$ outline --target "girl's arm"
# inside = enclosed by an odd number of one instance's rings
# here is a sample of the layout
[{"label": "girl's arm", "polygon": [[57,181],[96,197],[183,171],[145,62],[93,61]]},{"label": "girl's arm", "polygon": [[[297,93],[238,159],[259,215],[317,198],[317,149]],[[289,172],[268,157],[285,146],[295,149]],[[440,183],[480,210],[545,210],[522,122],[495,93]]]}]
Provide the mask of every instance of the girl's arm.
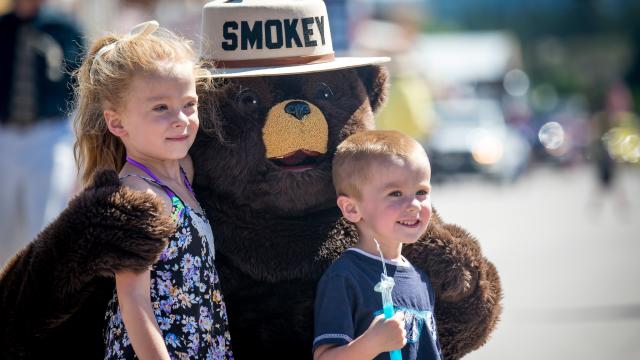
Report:
[{"label": "girl's arm", "polygon": [[161,331],[157,323],[152,309],[150,297],[150,270],[139,273],[124,271],[116,273],[116,283],[117,295],[124,323],[132,344],[134,350],[139,359],[143,360],[148,359],[170,359],[164,341]]}]

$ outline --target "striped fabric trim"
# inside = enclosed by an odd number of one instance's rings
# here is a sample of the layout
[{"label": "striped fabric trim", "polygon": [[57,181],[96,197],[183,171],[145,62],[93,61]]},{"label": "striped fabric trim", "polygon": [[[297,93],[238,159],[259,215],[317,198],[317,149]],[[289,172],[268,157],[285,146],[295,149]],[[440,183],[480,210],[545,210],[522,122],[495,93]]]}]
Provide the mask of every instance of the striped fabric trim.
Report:
[{"label": "striped fabric trim", "polygon": [[315,346],[316,342],[326,339],[341,339],[350,342],[354,340],[350,337],[344,334],[324,334],[319,336],[314,339],[313,346]]}]

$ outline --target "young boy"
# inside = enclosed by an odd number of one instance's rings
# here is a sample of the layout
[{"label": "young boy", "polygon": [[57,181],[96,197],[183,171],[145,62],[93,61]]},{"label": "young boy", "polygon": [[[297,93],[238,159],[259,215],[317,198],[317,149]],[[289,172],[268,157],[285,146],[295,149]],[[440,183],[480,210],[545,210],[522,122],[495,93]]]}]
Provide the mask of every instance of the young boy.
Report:
[{"label": "young boy", "polygon": [[[314,359],[389,359],[389,350],[402,349],[402,359],[442,359],[434,319],[434,295],[428,276],[413,266],[401,255],[402,245],[413,243],[425,232],[431,215],[430,190],[430,166],[428,158],[422,146],[412,138],[397,131],[367,131],[352,135],[338,146],[333,162],[333,180],[338,195],[337,203],[344,217],[356,226],[359,236],[358,242],[330,266],[319,282],[315,305],[315,337],[313,345]],[[395,282],[392,293],[393,303],[396,313],[392,319],[383,319],[381,293],[373,291],[375,286],[380,281],[383,268],[375,240],[379,243],[387,273]]]}]

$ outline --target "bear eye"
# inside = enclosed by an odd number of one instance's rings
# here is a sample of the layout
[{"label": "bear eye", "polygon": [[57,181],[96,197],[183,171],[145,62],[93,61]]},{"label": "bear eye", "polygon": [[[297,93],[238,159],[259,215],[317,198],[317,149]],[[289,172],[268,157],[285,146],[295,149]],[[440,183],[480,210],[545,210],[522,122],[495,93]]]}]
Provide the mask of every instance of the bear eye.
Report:
[{"label": "bear eye", "polygon": [[259,98],[257,94],[253,91],[248,89],[244,89],[239,92],[236,96],[236,103],[241,109],[245,111],[249,111],[253,110],[257,108],[259,104]]},{"label": "bear eye", "polygon": [[314,97],[315,98],[319,100],[330,100],[334,98],[334,94],[330,87],[325,83],[320,83],[317,88]]}]

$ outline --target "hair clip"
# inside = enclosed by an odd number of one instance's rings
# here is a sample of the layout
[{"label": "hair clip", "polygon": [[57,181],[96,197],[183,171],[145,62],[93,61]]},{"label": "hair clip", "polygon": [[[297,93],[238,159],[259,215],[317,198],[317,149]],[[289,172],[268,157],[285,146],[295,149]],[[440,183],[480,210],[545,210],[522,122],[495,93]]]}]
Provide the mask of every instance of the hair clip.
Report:
[{"label": "hair clip", "polygon": [[114,48],[115,48],[117,41],[114,41],[100,48],[98,52],[96,54],[94,58],[100,58],[108,51]]},{"label": "hair clip", "polygon": [[132,37],[149,35],[155,32],[160,26],[158,22],[154,20],[144,22],[137,25],[132,28],[128,34],[128,35]]},{"label": "hair clip", "polygon": [[90,67],[89,72],[90,83],[93,84],[94,82],[94,76],[93,74],[96,61],[101,61],[102,58],[105,53],[110,50],[114,48],[115,48],[116,44],[119,40],[110,43],[100,48],[95,55],[93,59]]}]

